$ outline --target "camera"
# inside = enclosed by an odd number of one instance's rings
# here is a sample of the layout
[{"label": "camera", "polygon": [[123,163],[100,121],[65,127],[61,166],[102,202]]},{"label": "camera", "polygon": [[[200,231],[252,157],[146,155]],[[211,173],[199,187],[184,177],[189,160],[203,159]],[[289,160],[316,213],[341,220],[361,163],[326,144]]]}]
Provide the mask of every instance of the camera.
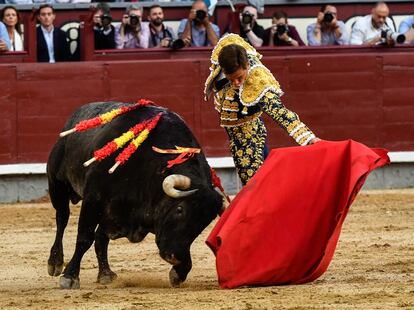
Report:
[{"label": "camera", "polygon": [[106,28],[107,27],[111,24],[112,20],[112,19],[111,15],[107,14],[104,14],[100,16],[101,22],[102,27]]},{"label": "camera", "polygon": [[136,15],[132,14],[130,15],[129,16],[129,23],[131,26],[135,26],[139,24],[140,20],[140,17]]},{"label": "camera", "polygon": [[196,20],[199,20],[197,21],[202,22],[205,18],[207,14],[205,11],[201,10],[197,10],[196,13]]},{"label": "camera", "polygon": [[242,21],[241,19],[242,24],[247,25],[252,23],[253,19],[253,15],[248,12],[244,12],[243,14],[242,12]]},{"label": "camera", "polygon": [[184,40],[180,39],[177,39],[173,41],[170,41],[168,47],[169,47],[174,50],[177,50],[185,47],[185,43]]},{"label": "camera", "polygon": [[400,44],[405,42],[406,38],[404,34],[401,34],[393,31],[392,29],[388,28],[387,29],[383,29],[381,32],[381,43],[383,44],[387,44],[387,41],[390,40],[396,42]]},{"label": "camera", "polygon": [[283,34],[288,32],[289,30],[288,25],[284,24],[279,24],[281,25],[277,25],[276,32],[279,36],[283,35]]},{"label": "camera", "polygon": [[327,23],[331,23],[334,18],[334,16],[331,12],[327,12],[324,14],[323,21],[323,22]]}]

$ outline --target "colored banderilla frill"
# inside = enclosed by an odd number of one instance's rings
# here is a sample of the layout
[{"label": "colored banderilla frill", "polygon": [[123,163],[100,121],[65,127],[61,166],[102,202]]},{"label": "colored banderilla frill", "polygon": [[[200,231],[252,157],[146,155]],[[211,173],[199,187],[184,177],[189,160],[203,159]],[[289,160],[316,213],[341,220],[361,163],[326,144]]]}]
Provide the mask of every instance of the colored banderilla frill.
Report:
[{"label": "colored banderilla frill", "polygon": [[183,163],[194,156],[196,154],[200,153],[201,150],[198,148],[194,148],[175,146],[175,149],[161,149],[154,146],[152,148],[155,152],[165,154],[180,154],[174,159],[167,162],[167,168],[170,168],[175,165]]},{"label": "colored banderilla frill", "polygon": [[123,147],[126,143],[132,139],[144,130],[155,118],[160,117],[162,113],[159,113],[157,116],[151,119],[147,120],[132,127],[126,132],[119,137],[114,139],[106,144],[105,146],[94,152],[94,156],[83,164],[86,167],[96,161],[101,161],[113,153],[117,150]]},{"label": "colored banderilla frill", "polygon": [[137,149],[141,144],[145,141],[152,129],[154,129],[163,113],[159,113],[159,114],[149,121],[148,122],[145,127],[139,134],[136,138],[134,138],[130,144],[116,157],[116,163],[110,168],[108,172],[112,173],[116,170],[119,165],[123,165]]},{"label": "colored banderilla frill", "polygon": [[212,178],[212,183],[214,187],[217,187],[226,199],[229,204],[231,202],[230,198],[225,192],[220,179],[216,173],[216,171],[212,168],[210,166],[210,170]]},{"label": "colored banderilla frill", "polygon": [[60,133],[60,137],[66,136],[75,132],[79,132],[87,130],[101,125],[107,123],[111,121],[115,118],[119,116],[135,109],[139,107],[145,106],[153,103],[152,101],[144,99],[140,99],[138,102],[131,106],[127,107],[123,107],[109,111],[91,119],[84,120],[75,125],[75,127],[66,131]]}]

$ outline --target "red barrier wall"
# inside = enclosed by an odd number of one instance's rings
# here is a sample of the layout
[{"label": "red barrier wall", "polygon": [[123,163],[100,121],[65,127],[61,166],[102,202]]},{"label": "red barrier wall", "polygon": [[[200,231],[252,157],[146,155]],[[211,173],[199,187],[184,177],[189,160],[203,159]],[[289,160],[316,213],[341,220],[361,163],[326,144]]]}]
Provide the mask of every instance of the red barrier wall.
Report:
[{"label": "red barrier wall", "polygon": [[[150,99],[179,113],[192,129],[209,156],[228,156],[227,139],[223,129],[218,126],[218,118],[211,102],[205,103],[202,95],[205,79],[208,74],[210,50],[200,48],[194,57],[181,58],[185,54],[175,54],[168,51],[152,60],[104,61],[48,64],[26,63],[0,64],[0,164],[38,162],[46,162],[49,151],[68,116],[79,106],[87,102],[111,100],[132,101],[142,97]],[[386,147],[393,151],[414,151],[414,47],[403,47],[391,49],[342,47],[330,49],[303,48],[299,54],[292,49],[264,50],[264,62],[280,82],[284,91],[283,102],[300,115],[301,119],[313,129],[317,135],[324,139],[336,140],[352,138],[373,147]],[[295,145],[284,132],[267,119],[270,147]],[[139,51],[134,55],[139,59]]]}]

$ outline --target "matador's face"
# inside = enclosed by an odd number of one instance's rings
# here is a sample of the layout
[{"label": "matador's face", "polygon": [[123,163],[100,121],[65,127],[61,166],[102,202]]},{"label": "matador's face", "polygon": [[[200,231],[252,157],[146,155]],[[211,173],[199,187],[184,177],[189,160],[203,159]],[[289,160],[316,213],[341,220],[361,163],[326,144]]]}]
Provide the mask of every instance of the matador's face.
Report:
[{"label": "matador's face", "polygon": [[241,67],[240,68],[231,74],[227,74],[225,73],[226,78],[229,80],[233,87],[238,88],[243,84],[247,77],[248,72],[248,68],[245,69]]}]

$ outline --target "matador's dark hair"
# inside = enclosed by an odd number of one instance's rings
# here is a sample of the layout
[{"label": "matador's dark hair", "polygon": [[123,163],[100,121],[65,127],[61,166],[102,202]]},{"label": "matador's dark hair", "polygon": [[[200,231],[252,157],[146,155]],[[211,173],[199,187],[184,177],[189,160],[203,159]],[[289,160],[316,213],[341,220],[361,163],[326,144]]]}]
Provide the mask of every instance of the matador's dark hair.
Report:
[{"label": "matador's dark hair", "polygon": [[220,66],[226,74],[231,74],[235,72],[240,68],[247,69],[248,63],[247,52],[241,45],[231,44],[224,47],[221,51],[218,58],[219,64]]}]

